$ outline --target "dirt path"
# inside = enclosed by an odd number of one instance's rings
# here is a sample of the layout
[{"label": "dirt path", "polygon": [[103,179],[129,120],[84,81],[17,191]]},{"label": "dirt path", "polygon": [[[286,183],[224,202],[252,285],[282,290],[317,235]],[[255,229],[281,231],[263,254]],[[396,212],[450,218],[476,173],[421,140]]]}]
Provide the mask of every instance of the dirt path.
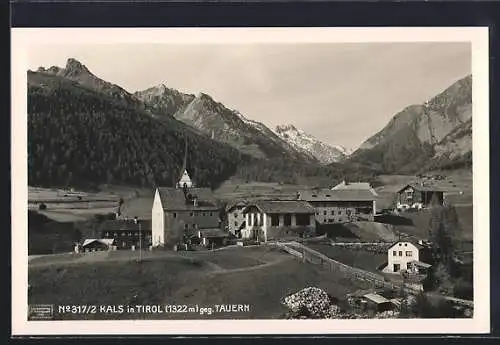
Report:
[{"label": "dirt path", "polygon": [[[265,251],[258,254],[258,260],[265,262],[257,265],[227,269],[220,266],[210,260],[210,255],[220,251],[233,249],[239,246],[235,245],[221,248],[212,251],[188,252],[155,252],[143,251],[143,261],[168,259],[179,260],[197,260],[202,262],[212,270],[207,273],[223,273],[240,272],[268,267],[269,266],[292,258],[285,256],[278,258],[270,258],[268,254],[273,251]],[[130,251],[125,252],[101,251],[102,252],[83,253],[77,254],[73,253],[38,255],[29,257],[29,267],[48,267],[56,265],[70,265],[89,264],[101,262],[113,262],[134,261],[139,258],[139,253]],[[242,248],[242,251],[238,251],[237,255],[245,255],[243,251],[251,246]],[[248,254],[250,258],[257,259],[248,252]]]}]

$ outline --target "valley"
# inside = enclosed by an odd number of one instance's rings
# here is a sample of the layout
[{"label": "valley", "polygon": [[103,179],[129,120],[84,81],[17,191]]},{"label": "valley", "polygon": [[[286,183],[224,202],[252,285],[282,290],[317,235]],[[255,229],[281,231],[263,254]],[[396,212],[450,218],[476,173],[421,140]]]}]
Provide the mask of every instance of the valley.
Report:
[{"label": "valley", "polygon": [[[326,144],[292,124],[270,127],[229,108],[204,92],[188,94],[162,84],[132,93],[93,74],[86,66],[71,57],[64,68],[52,66],[28,72],[28,238],[30,303],[129,304],[161,304],[212,305],[230,303],[252,305],[250,314],[230,315],[235,318],[284,318],[283,297],[312,285],[323,289],[347,311],[348,294],[394,283],[398,290],[408,290],[403,271],[413,276],[418,291],[424,291],[423,277],[432,278],[435,266],[448,264],[450,273],[424,292],[472,299],[473,204],[471,76],[461,79],[423,105],[410,105],[395,115],[387,125],[352,153],[339,145]],[[88,315],[87,319],[174,318],[178,315]],[[447,246],[451,254],[419,260],[420,252]],[[417,250],[399,250],[400,263],[392,263],[397,251],[388,250],[397,243]],[[317,253],[307,260],[304,246]],[[382,277],[381,281],[363,279],[371,274]],[[57,319],[76,318],[70,315],[57,315]],[[190,318],[203,318],[207,315],[183,315]],[[427,247],[422,244],[430,239],[436,240]],[[339,269],[329,260],[338,261]],[[424,267],[428,273],[418,273]]]}]

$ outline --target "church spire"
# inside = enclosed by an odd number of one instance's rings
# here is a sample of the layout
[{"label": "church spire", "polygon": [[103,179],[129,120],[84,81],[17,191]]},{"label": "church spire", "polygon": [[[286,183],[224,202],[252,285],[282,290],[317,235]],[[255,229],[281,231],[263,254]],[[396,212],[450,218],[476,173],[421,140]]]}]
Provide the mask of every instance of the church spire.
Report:
[{"label": "church spire", "polygon": [[192,187],[193,185],[191,179],[187,171],[187,167],[188,149],[188,140],[186,135],[185,140],[185,149],[183,163],[180,174],[179,179],[177,183],[177,188]]}]

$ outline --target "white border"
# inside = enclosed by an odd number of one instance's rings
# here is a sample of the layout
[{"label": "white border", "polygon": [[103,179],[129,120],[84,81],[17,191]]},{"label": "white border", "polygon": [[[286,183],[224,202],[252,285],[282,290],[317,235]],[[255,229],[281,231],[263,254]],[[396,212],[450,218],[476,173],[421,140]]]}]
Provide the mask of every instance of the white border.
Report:
[{"label": "white border", "polygon": [[[215,28],[162,29],[53,28],[47,29],[32,28],[26,29],[13,28],[11,32],[12,138],[12,306],[12,335],[82,335],[183,334],[294,334],[341,334],[420,333],[435,334],[488,333],[490,329],[489,248],[489,80],[488,27],[432,28],[365,28]],[[28,47],[35,44],[91,44],[150,43],[203,44],[224,43],[228,44],[257,43],[301,43],[367,42],[470,42],[472,49],[473,99],[473,177],[474,259],[474,290],[475,310],[473,319],[444,319],[335,320],[236,320],[158,321],[154,320],[112,321],[27,321],[27,207],[27,93]]]}]

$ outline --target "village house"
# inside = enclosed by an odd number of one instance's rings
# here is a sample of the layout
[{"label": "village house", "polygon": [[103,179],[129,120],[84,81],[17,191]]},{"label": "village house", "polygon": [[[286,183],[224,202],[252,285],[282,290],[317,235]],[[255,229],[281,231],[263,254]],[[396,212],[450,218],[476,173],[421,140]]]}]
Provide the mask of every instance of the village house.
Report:
[{"label": "village house", "polygon": [[306,201],[315,208],[315,218],[317,222],[321,224],[334,223],[342,223],[356,221],[373,221],[376,210],[376,197],[370,190],[349,190],[314,189],[298,192],[297,199]]},{"label": "village house", "polygon": [[401,240],[392,244],[387,251],[388,261],[388,265],[384,268],[383,272],[388,273],[394,273],[407,272],[413,274],[421,274],[431,267],[429,263],[431,259],[430,248],[421,241],[417,242],[406,240]]},{"label": "village house", "polygon": [[199,244],[205,247],[217,247],[225,245],[226,241],[230,234],[220,229],[204,229],[202,230],[198,230],[197,234],[191,236],[191,242]]},{"label": "village house", "polygon": [[[108,220],[101,223],[99,227],[99,233],[102,239],[114,239],[118,249],[137,249],[141,244],[143,248],[149,247],[151,244],[151,221],[137,218],[127,219]],[[142,243],[139,243],[140,239]]]},{"label": "village house", "polygon": [[352,182],[344,180],[342,182],[335,186],[330,189],[333,190],[364,190],[368,191],[374,195],[376,198],[378,195],[376,192],[368,182]]},{"label": "village house", "polygon": [[276,200],[269,201],[264,200],[250,203],[242,210],[245,217],[245,227],[241,231],[241,237],[245,239],[249,239],[261,241],[266,241],[283,237],[291,236],[314,236],[315,232],[314,208],[306,202],[297,200],[280,201]]},{"label": "village house", "polygon": [[216,203],[213,193],[209,188],[196,188],[189,178],[188,172],[184,170],[183,179],[186,175],[189,181],[183,182],[183,188],[161,187],[156,188],[152,210],[152,247],[162,247],[166,245],[172,245],[184,239],[189,238],[198,233],[198,230],[211,229],[221,229],[219,206]]},{"label": "village house", "polygon": [[81,248],[75,247],[75,252],[91,252],[102,251],[115,250],[116,248],[114,239],[86,239],[81,246]]},{"label": "village house", "polygon": [[402,210],[411,208],[415,208],[420,209],[420,208],[429,207],[431,204],[444,205],[444,191],[434,186],[428,186],[423,183],[418,184],[409,184],[405,186],[398,191],[396,195],[396,209]]},{"label": "village house", "polygon": [[244,201],[238,201],[228,205],[226,208],[226,214],[228,231],[236,237],[241,237],[241,231],[245,226],[245,218],[243,212],[243,210],[248,203]]}]

